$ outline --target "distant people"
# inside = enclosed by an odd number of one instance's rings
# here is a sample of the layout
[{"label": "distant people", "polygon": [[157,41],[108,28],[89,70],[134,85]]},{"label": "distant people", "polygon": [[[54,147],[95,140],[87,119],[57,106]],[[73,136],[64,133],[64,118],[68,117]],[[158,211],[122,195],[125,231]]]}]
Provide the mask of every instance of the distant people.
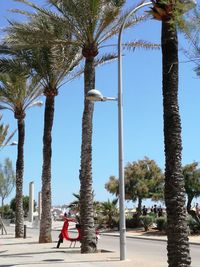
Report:
[{"label": "distant people", "polygon": [[154,215],[155,213],[157,216],[158,208],[157,210],[157,205],[155,204],[153,208]]},{"label": "distant people", "polygon": [[145,216],[147,215],[147,207],[146,209],[145,204],[142,209],[142,215]]},{"label": "distant people", "polygon": [[196,215],[200,216],[198,215],[200,215],[200,208],[198,203],[196,203],[195,207]]},{"label": "distant people", "polygon": [[162,217],[163,215],[163,210],[161,206],[158,208],[158,217]]}]

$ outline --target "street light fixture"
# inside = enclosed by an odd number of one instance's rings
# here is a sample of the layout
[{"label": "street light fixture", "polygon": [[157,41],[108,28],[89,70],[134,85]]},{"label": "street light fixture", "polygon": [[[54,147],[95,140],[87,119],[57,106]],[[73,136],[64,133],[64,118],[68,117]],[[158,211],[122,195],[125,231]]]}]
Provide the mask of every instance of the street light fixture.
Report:
[{"label": "street light fixture", "polygon": [[96,89],[91,89],[93,90],[88,91],[86,98],[87,100],[94,101],[106,101],[110,100],[117,101],[117,98],[111,97],[104,97],[100,91]]},{"label": "street light fixture", "polygon": [[11,146],[15,146],[19,144],[18,143],[17,141],[13,141],[13,142],[7,145]]}]

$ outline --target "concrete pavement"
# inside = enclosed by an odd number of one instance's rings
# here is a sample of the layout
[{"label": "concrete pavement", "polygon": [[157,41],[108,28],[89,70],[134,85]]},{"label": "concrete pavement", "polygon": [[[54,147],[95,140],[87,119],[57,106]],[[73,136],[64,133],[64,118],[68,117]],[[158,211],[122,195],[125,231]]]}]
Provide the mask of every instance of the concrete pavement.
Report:
[{"label": "concrete pavement", "polygon": [[[13,266],[23,267],[27,266],[31,267],[46,266],[50,264],[53,267],[69,265],[69,263],[71,267],[79,266],[84,267],[100,266],[98,267],[116,267],[120,266],[127,267],[133,266],[142,267],[148,267],[146,266],[138,265],[139,258],[132,258],[125,261],[120,261],[119,257],[119,253],[115,251],[104,251],[103,248],[99,247],[99,252],[94,254],[80,254],[80,248],[78,244],[74,249],[69,247],[70,242],[65,241],[59,249],[56,248],[58,238],[57,237],[59,232],[54,230],[59,230],[62,226],[62,222],[60,223],[54,222],[54,228],[53,243],[41,244],[38,243],[38,235],[32,233],[31,231],[27,230],[27,239],[16,239],[14,236],[14,227],[7,227],[8,235],[0,235],[0,267]],[[158,235],[155,233],[145,233],[140,230],[136,231],[127,231],[127,238],[141,238],[166,241],[166,236],[162,235]],[[200,245],[200,236],[198,237],[191,237],[190,242]],[[118,232],[102,233],[102,235],[118,235]],[[152,267],[162,267],[167,265],[155,265]]]},{"label": "concrete pavement", "polygon": [[[80,248],[79,244],[74,247],[70,248],[69,246],[70,242],[65,241],[58,250],[56,247],[58,238],[54,239],[54,243],[40,244],[38,242],[38,236],[34,235],[27,229],[27,239],[16,239],[14,236],[14,227],[7,227],[7,235],[0,235],[0,267],[13,266],[22,267],[26,266],[33,267],[39,267],[50,265],[54,267],[60,266],[64,266],[69,263],[71,267],[75,267],[79,266],[83,267],[98,266],[106,267],[123,266],[129,266],[130,261],[123,262],[119,260],[119,256],[116,252],[112,251],[104,251],[99,248],[99,252],[94,254],[80,254]],[[58,233],[57,231],[56,237]]]}]

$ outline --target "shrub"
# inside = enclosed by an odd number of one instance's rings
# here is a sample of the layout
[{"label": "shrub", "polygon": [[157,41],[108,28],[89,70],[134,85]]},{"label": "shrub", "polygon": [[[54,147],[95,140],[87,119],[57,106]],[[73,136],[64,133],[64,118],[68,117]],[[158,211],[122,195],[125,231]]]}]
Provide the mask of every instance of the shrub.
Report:
[{"label": "shrub", "polygon": [[187,221],[191,235],[192,234],[200,233],[200,225],[190,216],[189,216]]},{"label": "shrub", "polygon": [[152,216],[147,215],[145,216],[140,216],[141,221],[143,226],[146,232],[147,231],[148,231],[150,226],[153,224],[153,220],[154,221]]},{"label": "shrub", "polygon": [[134,219],[132,217],[128,217],[127,219],[126,217],[126,227],[129,228],[136,228],[136,225]]},{"label": "shrub", "polygon": [[163,217],[158,217],[155,222],[156,222],[156,226],[159,231],[166,231],[167,221],[166,217],[162,216]]},{"label": "shrub", "polygon": [[119,230],[119,218],[115,218],[115,216],[112,220],[111,228],[113,229],[114,228],[118,228]]},{"label": "shrub", "polygon": [[[4,205],[3,208],[3,218],[6,219],[10,219],[14,218],[15,215],[13,211],[11,210],[9,205]],[[2,214],[2,206],[0,209],[0,213]]]}]

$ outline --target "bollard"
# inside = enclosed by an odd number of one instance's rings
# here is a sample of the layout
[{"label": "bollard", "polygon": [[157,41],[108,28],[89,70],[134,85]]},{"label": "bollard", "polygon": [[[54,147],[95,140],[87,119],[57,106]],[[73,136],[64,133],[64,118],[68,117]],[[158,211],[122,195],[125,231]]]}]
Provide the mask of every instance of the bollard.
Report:
[{"label": "bollard", "polygon": [[24,225],[24,235],[23,237],[25,240],[26,236],[26,228],[27,230],[26,225]]}]

